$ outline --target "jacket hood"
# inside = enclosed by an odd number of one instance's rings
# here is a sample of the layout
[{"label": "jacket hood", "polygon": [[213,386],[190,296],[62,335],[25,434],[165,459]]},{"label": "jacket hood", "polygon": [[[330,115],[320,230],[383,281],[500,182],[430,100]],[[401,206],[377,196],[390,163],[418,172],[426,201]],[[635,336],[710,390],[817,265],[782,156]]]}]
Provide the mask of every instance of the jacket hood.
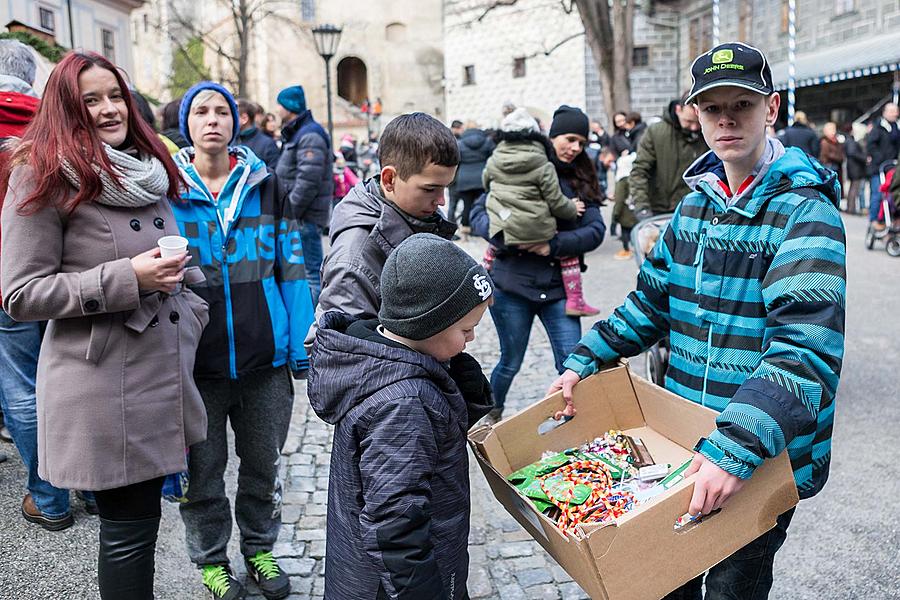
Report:
[{"label": "jacket hood", "polygon": [[459,139],[460,143],[474,150],[478,150],[490,144],[490,141],[485,132],[479,129],[474,128],[465,130]]},{"label": "jacket hood", "polygon": [[441,217],[440,213],[436,212],[431,220],[423,220],[404,213],[389,201],[383,197],[380,184],[380,176],[376,176],[354,186],[335,208],[332,217],[330,231],[330,240],[333,244],[340,234],[350,229],[361,228],[371,230],[377,226],[382,236],[390,246],[395,247],[413,233],[432,233],[448,239],[455,233],[457,226]]},{"label": "jacket hood", "polygon": [[425,379],[434,383],[446,395],[459,394],[458,389],[445,368],[434,358],[411,350],[362,339],[347,334],[347,329],[356,319],[342,312],[332,311],[322,315],[311,354],[308,391],[310,404],[318,416],[329,424],[336,424],[355,406],[387,386],[409,379]]},{"label": "jacket hood", "polygon": [[492,155],[491,159],[499,170],[510,173],[523,173],[532,171],[547,163],[548,159],[545,148],[539,141],[518,142],[502,141],[497,147]]},{"label": "jacket hood", "polygon": [[20,78],[13,76],[4,74],[0,74],[0,91],[5,92],[13,92],[36,98],[38,98],[38,95],[30,84]]},{"label": "jacket hood", "polygon": [[811,188],[825,195],[833,205],[840,206],[840,188],[836,174],[798,148],[786,148],[776,139],[767,137],[767,147],[754,170],[756,174],[751,184],[729,200],[719,185],[719,181],[725,181],[724,165],[711,149],[699,158],[685,171],[684,180],[692,190],[701,192],[746,216],[753,216],[768,198],[799,188]]},{"label": "jacket hood", "polygon": [[16,126],[23,128],[32,120],[37,110],[39,103],[39,99],[30,95],[18,92],[0,90],[0,123],[6,128],[16,128]]},{"label": "jacket hood", "polygon": [[373,177],[368,180],[360,182],[352,188],[333,210],[330,232],[330,239],[333,243],[338,235],[346,230],[358,227],[373,228],[381,216],[384,202],[378,177]]},{"label": "jacket hood", "polygon": [[245,146],[228,147],[229,154],[237,159],[237,163],[230,173],[217,198],[213,196],[197,172],[193,163],[195,152],[193,145],[180,150],[173,158],[187,186],[187,190],[183,194],[183,198],[187,200],[205,202],[218,205],[227,205],[224,215],[218,215],[223,229],[227,233],[231,225],[240,215],[244,200],[250,192],[270,176],[269,172],[264,162],[254,154],[252,150]]},{"label": "jacket hood", "polygon": [[[256,185],[269,176],[266,165],[249,147],[243,146],[228,147],[228,154],[237,158],[237,163],[229,176],[229,180],[237,174],[243,179],[247,186],[252,186]],[[211,199],[211,195],[194,167],[193,162],[195,155],[194,146],[187,146],[176,153],[173,158],[189,187],[193,190]],[[222,190],[227,189],[228,181]]]}]

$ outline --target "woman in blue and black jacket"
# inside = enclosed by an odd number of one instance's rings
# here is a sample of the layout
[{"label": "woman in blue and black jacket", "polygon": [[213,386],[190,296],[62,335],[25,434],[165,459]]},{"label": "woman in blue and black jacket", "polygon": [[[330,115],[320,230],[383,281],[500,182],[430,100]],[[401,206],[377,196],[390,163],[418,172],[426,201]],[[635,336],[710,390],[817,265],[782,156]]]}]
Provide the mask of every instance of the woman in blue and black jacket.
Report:
[{"label": "woman in blue and black jacket", "polygon": [[226,424],[230,419],[240,463],[235,511],[246,568],[267,598],[284,598],[290,591],[289,581],[270,553],[280,528],[281,483],[278,474],[280,453],[287,436],[294,401],[291,371],[304,374],[309,365],[302,341],[313,320],[312,300],[306,277],[299,227],[277,178],[249,148],[232,145],[239,130],[237,105],[229,92],[217,84],[202,81],[186,93],[180,109],[180,128],[191,146],[181,150],[174,158],[188,187],[173,208],[182,233],[189,241],[190,265],[200,266],[206,278],[205,284],[191,288],[210,305],[210,323],[201,340],[194,374],[206,407],[209,422],[206,442],[192,446],[189,458],[190,484],[186,502],[181,507],[190,559],[202,569],[203,582],[216,598],[241,598],[242,584],[230,574],[227,551],[232,519],[223,479],[228,454]]},{"label": "woman in blue and black jacket", "polygon": [[[566,315],[566,293],[559,264],[560,257],[581,256],[597,248],[603,240],[606,228],[600,212],[601,194],[594,167],[584,150],[589,132],[588,116],[579,109],[563,105],[555,112],[550,131],[550,140],[553,148],[550,157],[555,166],[563,195],[585,201],[585,213],[575,220],[557,220],[557,235],[546,243],[509,247],[496,240],[489,240],[499,249],[491,267],[491,277],[496,286],[495,301],[490,310],[500,340],[501,356],[491,375],[491,383],[495,406],[487,418],[494,423],[501,418],[507,393],[522,364],[535,317],[540,318],[550,340],[557,370],[561,373],[566,355],[573,350],[581,335],[580,317]],[[489,219],[483,198],[472,208],[471,225],[475,234],[489,239]],[[582,271],[586,268],[582,259]]]}]

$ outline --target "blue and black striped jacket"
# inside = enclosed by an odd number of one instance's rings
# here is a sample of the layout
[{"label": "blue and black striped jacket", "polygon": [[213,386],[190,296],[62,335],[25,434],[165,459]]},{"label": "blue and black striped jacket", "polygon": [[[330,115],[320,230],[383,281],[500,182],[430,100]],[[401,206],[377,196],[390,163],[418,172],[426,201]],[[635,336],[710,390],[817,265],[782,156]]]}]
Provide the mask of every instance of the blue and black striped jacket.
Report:
[{"label": "blue and black striped jacket", "polygon": [[[757,466],[787,448],[801,497],[811,497],[823,487],[828,475],[835,401],[844,350],[846,253],[844,229],[837,207],[841,191],[834,175],[798,149],[790,148],[770,164],[751,192],[731,205],[713,178],[704,176],[678,206],[671,221],[638,275],[637,287],[610,318],[594,325],[564,364],[583,378],[597,370],[598,364],[637,354],[669,334],[671,351],[665,387],[684,397],[720,412],[716,428],[698,450],[721,468],[744,479],[750,477]],[[725,180],[721,161],[711,152],[700,158],[684,176],[712,173]]]},{"label": "blue and black striped jacket", "polygon": [[236,146],[228,149],[237,162],[217,197],[211,194],[193,166],[193,148],[182,149],[174,158],[188,186],[180,201],[172,204],[182,235],[189,239],[190,266],[200,266],[207,280],[190,288],[210,305],[210,321],[202,336],[195,365],[195,378],[236,379],[250,371],[287,365],[295,372],[306,370],[310,364],[302,342],[313,320],[313,307],[305,270],[299,223],[293,216],[290,204],[276,177],[248,147]]}]

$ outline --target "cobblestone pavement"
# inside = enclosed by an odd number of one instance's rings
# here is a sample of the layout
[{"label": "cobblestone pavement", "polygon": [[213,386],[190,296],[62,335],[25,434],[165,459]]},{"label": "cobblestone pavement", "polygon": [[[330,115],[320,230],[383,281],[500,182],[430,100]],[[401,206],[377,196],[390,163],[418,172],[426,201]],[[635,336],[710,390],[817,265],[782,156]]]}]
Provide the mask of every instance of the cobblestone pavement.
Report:
[{"label": "cobblestone pavement", "polygon": [[[896,447],[890,444],[900,417],[899,405],[881,400],[896,396],[896,378],[878,364],[896,365],[900,359],[900,325],[896,319],[872,318],[895,308],[899,262],[883,253],[862,250],[863,220],[854,218],[847,223],[851,282],[847,356],[840,395],[832,480],[821,495],[800,505],[787,541],[777,560],[773,599],[820,600],[835,598],[900,598],[900,577],[889,553],[877,549],[900,547],[900,515],[890,509],[900,492],[897,480],[886,480],[866,494],[857,492],[897,459]],[[24,523],[18,513],[24,475],[20,462],[14,457],[0,468],[0,599],[95,599],[96,522],[76,506],[76,527],[53,535]],[[297,388],[294,415],[282,465],[285,484],[283,526],[275,552],[293,583],[293,599],[320,599],[324,591],[325,522],[331,431],[309,408],[302,385]],[[578,599],[588,597],[495,501],[475,461],[470,457],[472,496],[469,591],[472,599]],[[193,600],[207,597],[184,552],[183,528],[174,505],[165,505],[157,558],[157,597],[163,600]],[[587,299],[607,314],[634,285],[635,262],[612,260],[619,243],[609,240],[588,258],[590,269],[585,276]],[[548,342],[541,326],[535,325],[527,358],[507,400],[508,415],[540,398],[555,374]],[[498,356],[496,335],[490,317],[485,318],[470,349],[489,373]],[[234,532],[230,551],[237,574],[244,577]],[[236,458],[232,454],[227,477],[229,494],[233,498]],[[473,240],[461,244],[476,257],[483,249],[483,242]],[[856,512],[848,519],[846,509],[852,502]],[[872,453],[875,462],[857,460]],[[10,446],[2,447],[10,455],[16,454]],[[632,363],[640,372],[641,360]]]}]

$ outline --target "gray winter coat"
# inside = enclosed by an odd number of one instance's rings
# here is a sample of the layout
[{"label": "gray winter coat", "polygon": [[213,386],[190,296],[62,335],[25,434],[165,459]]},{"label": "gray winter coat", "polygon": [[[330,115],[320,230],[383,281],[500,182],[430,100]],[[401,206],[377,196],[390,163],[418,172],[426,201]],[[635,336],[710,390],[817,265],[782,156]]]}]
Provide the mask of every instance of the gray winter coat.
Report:
[{"label": "gray winter coat", "polygon": [[[40,354],[36,379],[39,476],[60,488],[103,491],[186,470],[185,448],[206,438],[207,421],[204,406],[192,376],[198,342],[208,319],[208,305],[185,287],[170,296],[159,292],[141,295],[130,258],[156,246],[159,237],[180,234],[167,199],[142,208],[118,208],[92,202],[81,204],[69,215],[51,205],[25,216],[17,210],[33,188],[33,176],[27,166],[14,169],[2,211],[2,284],[4,308],[17,321],[49,320]],[[203,277],[198,269],[190,269],[185,279],[200,283]]]},{"label": "gray winter coat", "polygon": [[308,386],[310,402],[318,417],[335,426],[329,480],[325,599],[330,600],[374,600],[384,598],[408,600],[454,600],[466,597],[470,500],[466,434],[468,423],[466,403],[447,369],[430,356],[357,337],[345,333],[354,319],[339,312],[324,314],[312,352]]},{"label": "gray winter coat", "polygon": [[[330,250],[323,263],[322,272],[322,288],[316,313],[316,321],[327,310],[339,310],[356,317],[375,318],[381,305],[380,278],[386,259],[401,242],[415,233],[432,233],[449,240],[455,232],[457,226],[442,218],[438,212],[429,222],[404,213],[383,198],[378,177],[356,185],[335,208],[330,228]],[[308,336],[307,344],[312,342]]]},{"label": "gray winter coat", "polygon": [[289,199],[294,211],[294,216],[301,221],[314,223],[324,228],[328,226],[334,191],[333,166],[333,154],[327,134],[323,129],[312,117],[310,111],[306,111],[283,128],[282,133],[283,144],[275,171],[284,188],[289,191]]}]

